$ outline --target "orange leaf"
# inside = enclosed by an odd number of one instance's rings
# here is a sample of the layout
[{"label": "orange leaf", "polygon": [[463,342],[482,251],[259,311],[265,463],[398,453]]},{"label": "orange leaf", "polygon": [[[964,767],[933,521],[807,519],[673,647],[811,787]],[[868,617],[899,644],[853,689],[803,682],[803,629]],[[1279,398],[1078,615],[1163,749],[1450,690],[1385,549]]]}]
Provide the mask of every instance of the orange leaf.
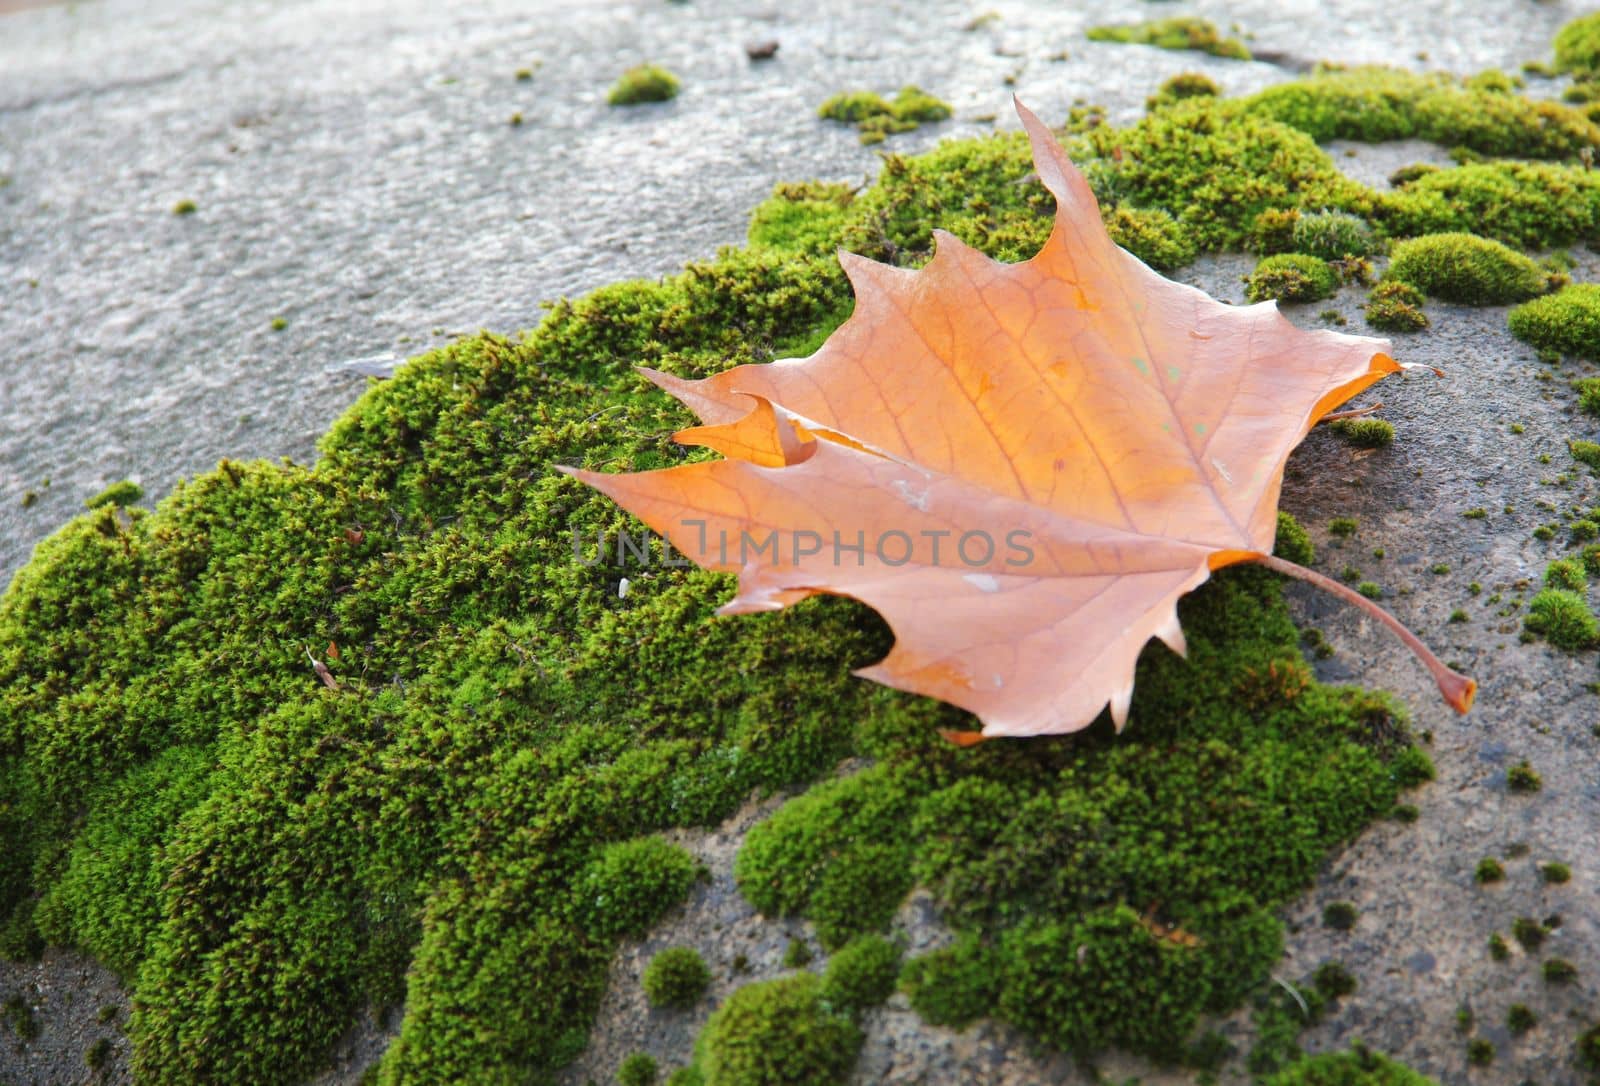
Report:
[{"label": "orange leaf", "polygon": [[[1285,461],[1312,426],[1335,407],[1399,368],[1382,340],[1295,328],[1271,303],[1235,308],[1158,275],[1110,240],[1089,186],[1041,122],[1018,103],[1040,178],[1058,200],[1054,231],[1037,256],[1019,264],[999,264],[942,231],[935,257],[918,272],[840,256],[857,296],[853,314],[811,358],[741,366],[698,382],[646,372],[703,420],[677,439],[714,448],[728,459],[638,474],[571,473],[612,497],[703,567],[738,573],[740,588],[725,613],[776,609],[818,592],[848,595],[880,611],[898,636],[890,656],[860,673],[890,686],[940,698],[978,714],[985,737],[1066,732],[1086,727],[1108,705],[1119,729],[1127,717],[1137,656],[1152,636],[1184,653],[1175,604],[1219,567],[1270,556]],[[1472,693],[1455,686],[1454,703],[1463,710]]]}]

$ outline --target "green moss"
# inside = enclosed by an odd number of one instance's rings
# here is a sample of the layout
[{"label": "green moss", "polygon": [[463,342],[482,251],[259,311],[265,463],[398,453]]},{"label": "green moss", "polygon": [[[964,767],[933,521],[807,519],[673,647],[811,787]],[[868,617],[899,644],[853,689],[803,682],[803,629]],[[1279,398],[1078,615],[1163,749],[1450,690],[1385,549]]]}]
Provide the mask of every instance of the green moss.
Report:
[{"label": "green moss", "polygon": [[40,1028],[32,1007],[20,996],[11,996],[4,1004],[0,1004],[0,1025],[9,1029],[19,1041],[26,1043],[39,1037]]},{"label": "green moss", "polygon": [[1491,1065],[1497,1053],[1494,1044],[1486,1038],[1477,1037],[1469,1040],[1466,1046],[1466,1055],[1467,1061],[1470,1065],[1479,1067]]},{"label": "green moss", "polygon": [[1167,210],[1202,251],[1242,247],[1256,236],[1257,219],[1265,213],[1297,208],[1340,208],[1358,213],[1373,206],[1374,194],[1344,176],[1311,137],[1288,126],[1241,110],[1234,103],[1201,98],[1181,101],[1121,131],[1102,125],[1086,132],[1076,153],[1103,203],[1124,203]]},{"label": "green moss", "polygon": [[1393,444],[1395,436],[1393,424],[1385,420],[1367,417],[1337,420],[1330,424],[1330,428],[1349,444],[1358,448],[1372,449],[1389,447]]},{"label": "green moss", "polygon": [[1305,303],[1331,296],[1338,288],[1338,278],[1325,260],[1300,253],[1285,253],[1269,256],[1260,261],[1247,280],[1246,295],[1251,303],[1271,300]]},{"label": "green moss", "polygon": [[1363,67],[1320,72],[1301,80],[1272,86],[1240,102],[1233,108],[1294,127],[1320,143],[1338,139],[1378,142],[1402,139],[1422,139],[1448,147],[1463,147],[1486,155],[1538,159],[1567,159],[1600,144],[1600,130],[1579,111],[1558,103],[1531,99],[1466,84],[1447,73],[1423,74],[1386,68]]},{"label": "green moss", "polygon": [[1542,945],[1549,932],[1539,921],[1529,917],[1517,917],[1512,923],[1512,935],[1523,948],[1529,951],[1535,951]]},{"label": "green moss", "polygon": [[1394,249],[1387,277],[1409,284],[1431,297],[1471,305],[1499,305],[1521,301],[1542,293],[1548,286],[1549,274],[1529,259],[1499,243],[1469,234],[1450,233],[1424,236],[1401,242]]},{"label": "green moss", "polygon": [[1118,206],[1105,211],[1103,218],[1112,240],[1158,271],[1167,272],[1191,263],[1197,255],[1197,249],[1175,219],[1166,211],[1159,209],[1140,209]]},{"label": "green moss", "polygon": [[950,105],[909,84],[900,90],[892,102],[871,91],[854,91],[837,94],[824,101],[817,111],[820,117],[857,126],[863,143],[879,143],[888,135],[911,130],[925,123],[947,119],[951,114]]},{"label": "green moss", "polygon": [[1340,901],[1331,903],[1324,907],[1322,917],[1325,926],[1338,931],[1348,931],[1354,927],[1359,915],[1359,911],[1353,903]]},{"label": "green moss", "polygon": [[658,1066],[656,1060],[646,1053],[634,1053],[623,1060],[618,1069],[616,1079],[619,1086],[654,1086],[658,1079]]},{"label": "green moss", "polygon": [[897,944],[879,935],[865,935],[854,940],[830,956],[824,975],[823,998],[831,1007],[855,1014],[882,1003],[894,992],[900,969],[901,949]]},{"label": "green moss", "polygon": [[1539,791],[1542,787],[1542,779],[1525,759],[1510,767],[1507,773],[1507,785],[1510,791],[1520,793],[1530,793]]},{"label": "green moss", "polygon": [[1547,983],[1556,984],[1567,984],[1575,980],[1578,974],[1578,969],[1571,963],[1561,958],[1548,958],[1541,965],[1541,976]]},{"label": "green moss", "polygon": [[92,1071],[99,1071],[108,1065],[114,1053],[114,1043],[108,1038],[103,1037],[96,1040],[85,1052],[85,1065]]},{"label": "green moss", "polygon": [[1600,70],[1600,12],[1577,18],[1564,25],[1553,40],[1556,70],[1588,76]]},{"label": "green moss", "polygon": [[1333,1001],[1352,994],[1358,989],[1358,983],[1352,974],[1339,962],[1324,962],[1313,973],[1313,984],[1317,992],[1326,1000]]},{"label": "green moss", "polygon": [[1155,94],[1146,100],[1146,108],[1153,111],[1176,102],[1191,98],[1216,97],[1221,94],[1221,88],[1211,79],[1202,73],[1182,72],[1169,78],[1162,83]]},{"label": "green moss", "polygon": [[1488,884],[1503,881],[1505,874],[1503,865],[1497,859],[1490,857],[1485,857],[1478,862],[1474,874],[1474,880],[1480,884]]},{"label": "green moss", "polygon": [[99,493],[85,501],[86,508],[93,510],[105,507],[124,507],[133,505],[143,497],[143,490],[140,485],[130,480],[122,480],[112,484]]},{"label": "green moss", "polygon": [[1389,234],[1401,236],[1446,232],[1469,232],[1522,249],[1550,248],[1594,238],[1600,229],[1600,179],[1581,165],[1515,161],[1491,161],[1426,172],[1399,192],[1385,195],[1373,214]]},{"label": "green moss", "polygon": [[1194,50],[1221,57],[1247,60],[1251,58],[1248,48],[1239,40],[1222,36],[1210,21],[1193,17],[1177,17],[1132,24],[1095,26],[1087,30],[1086,35],[1091,41],[1149,45],[1170,50]]},{"label": "green moss", "polygon": [[670,71],[653,64],[644,64],[626,70],[611,87],[607,95],[607,103],[613,106],[625,106],[666,101],[675,97],[680,91],[680,82]]},{"label": "green moss", "polygon": [[197,210],[197,204],[192,199],[181,199],[175,203],[172,209],[173,214],[180,216],[186,216],[194,214]]},{"label": "green moss", "polygon": [[1354,535],[1359,527],[1359,522],[1355,518],[1345,517],[1336,517],[1329,520],[1328,529],[1329,533],[1337,538],[1348,538]]},{"label": "green moss", "polygon": [[1349,1051],[1320,1054],[1303,1059],[1265,1080],[1265,1086],[1436,1086],[1435,1081],[1387,1057],[1359,1045]]},{"label": "green moss", "polygon": [[1575,1046],[1579,1066],[1590,1072],[1600,1072],[1600,1022],[1583,1031],[1578,1037]]},{"label": "green moss", "polygon": [[1315,562],[1315,546],[1309,534],[1299,522],[1291,515],[1280,511],[1277,516],[1277,527],[1273,553],[1286,560],[1304,566],[1309,566]]},{"label": "green moss", "polygon": [[1374,600],[1381,599],[1383,595],[1383,590],[1377,583],[1370,581],[1362,581],[1356,585],[1357,592],[1366,597]]},{"label": "green moss", "polygon": [[1428,326],[1428,319],[1421,309],[1424,300],[1420,291],[1405,283],[1394,280],[1386,280],[1374,286],[1364,307],[1364,314],[1368,322],[1374,329],[1391,332],[1418,331]]},{"label": "green moss", "polygon": [[813,954],[808,944],[802,939],[791,939],[786,946],[783,961],[784,968],[797,969],[808,966],[813,959]]},{"label": "green moss", "polygon": [[823,996],[823,980],[812,974],[804,973],[741,987],[711,1015],[697,1043],[697,1062],[707,1086],[794,1086],[801,1083],[827,1086],[845,1081],[857,1055],[863,1036],[850,1019],[830,1008]]},{"label": "green moss", "polygon": [[735,875],[742,892],[761,912],[773,915],[805,914],[813,920],[824,947],[839,947],[855,935],[885,928],[912,884],[911,850],[900,828],[912,813],[911,801],[887,767],[873,767],[858,776],[822,784],[790,803],[751,831],[736,860]]},{"label": "green moss", "polygon": [[1571,868],[1566,864],[1561,862],[1550,862],[1541,865],[1539,869],[1542,881],[1551,885],[1564,884],[1571,880]]},{"label": "green moss", "polygon": [[1583,596],[1571,591],[1556,589],[1544,589],[1529,602],[1529,613],[1524,625],[1529,631],[1541,635],[1558,647],[1576,652],[1600,644],[1600,626]]},{"label": "green moss", "polygon": [[641,976],[641,984],[651,1004],[660,1007],[687,1007],[693,1005],[705,991],[711,980],[710,971],[699,953],[691,947],[672,947],[654,955]]},{"label": "green moss", "polygon": [[998,996],[995,953],[976,932],[968,932],[959,937],[953,945],[912,958],[902,969],[901,983],[913,1007],[924,1020],[932,1024],[960,1029],[990,1012]]},{"label": "green moss", "polygon": [[1600,284],[1575,284],[1563,288],[1555,294],[1533,300],[1517,307],[1508,316],[1508,324],[1514,336],[1541,350],[1587,358],[1600,358]]},{"label": "green moss", "polygon": [[1509,945],[1500,933],[1496,932],[1489,937],[1487,945],[1491,958],[1496,961],[1506,961],[1510,956],[1510,950]]},{"label": "green moss", "polygon": [[1587,586],[1587,572],[1582,561],[1575,559],[1560,559],[1547,564],[1543,579],[1545,587],[1580,593],[1585,591]]},{"label": "green moss", "polygon": [[1292,234],[1293,250],[1327,260],[1370,256],[1374,250],[1374,240],[1371,230],[1362,218],[1342,211],[1326,210],[1301,213],[1296,219]]}]

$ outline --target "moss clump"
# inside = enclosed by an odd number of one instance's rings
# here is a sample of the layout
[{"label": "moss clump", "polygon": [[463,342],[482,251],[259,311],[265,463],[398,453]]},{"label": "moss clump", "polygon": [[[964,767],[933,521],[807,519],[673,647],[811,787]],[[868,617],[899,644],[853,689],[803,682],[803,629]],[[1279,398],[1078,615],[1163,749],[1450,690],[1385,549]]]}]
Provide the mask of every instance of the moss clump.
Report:
[{"label": "moss clump", "polygon": [[1583,1031],[1578,1037],[1575,1046],[1578,1064],[1587,1071],[1600,1072],[1600,1022]]},{"label": "moss clump", "polygon": [[1102,125],[1083,133],[1080,148],[1072,148],[1104,204],[1123,202],[1142,207],[1160,207],[1172,214],[1200,250],[1239,248],[1251,240],[1262,213],[1295,208],[1343,208],[1358,212],[1372,206],[1373,194],[1344,176],[1311,137],[1290,127],[1239,110],[1227,100],[1199,99],[1181,101],[1121,131]]},{"label": "moss clump", "polygon": [[1550,862],[1541,865],[1539,869],[1542,881],[1550,885],[1564,884],[1571,880],[1571,870],[1568,864],[1560,862]]},{"label": "moss clump", "polygon": [[86,508],[93,510],[105,507],[124,507],[133,505],[143,497],[143,490],[140,485],[130,480],[122,480],[112,484],[99,493],[85,501]]},{"label": "moss clump", "polygon": [[1527,630],[1540,635],[1556,646],[1571,651],[1578,651],[1593,647],[1600,642],[1600,626],[1583,596],[1575,592],[1561,589],[1544,589],[1529,602],[1529,613],[1524,623]]},{"label": "moss clump", "polygon": [[917,957],[909,961],[902,970],[901,983],[913,1007],[924,1020],[935,1025],[963,1028],[991,1011],[998,995],[998,983],[996,954],[975,931],[960,936],[953,945]]},{"label": "moss clump", "polygon": [[1565,590],[1578,593],[1585,591],[1587,584],[1587,572],[1582,562],[1577,559],[1561,559],[1553,561],[1547,565],[1543,579],[1545,587]]},{"label": "moss clump", "polygon": [[[914,763],[892,757],[794,799],[750,834],[736,867],[742,889],[763,912],[802,912],[817,922],[820,937],[831,943],[884,926],[913,882],[928,887],[959,934],[955,947],[909,962],[905,982],[915,1006],[942,1021],[959,1023],[980,1012],[996,1015],[1061,1048],[1086,1054],[1110,1043],[1149,1053],[1175,1054],[1205,1008],[1233,1006],[1277,956],[1280,935],[1267,902],[1296,892],[1319,850],[1285,840],[1259,789],[1291,765],[1317,778],[1294,787],[1298,803],[1313,795],[1320,813],[1301,810],[1287,824],[1318,839],[1332,828],[1321,821],[1370,808],[1376,818],[1391,810],[1400,785],[1428,772],[1415,748],[1392,746],[1386,771],[1369,775],[1387,757],[1363,746],[1394,725],[1389,712],[1369,702],[1370,721],[1319,754],[1301,746],[1321,732],[1293,727],[1294,740],[1266,721],[1328,720],[1326,691],[1309,681],[1292,624],[1274,619],[1273,642],[1246,649],[1237,624],[1214,625],[1186,603],[1183,618],[1191,652],[1188,666],[1152,653],[1137,680],[1159,710],[1131,724],[1164,751],[1121,743],[1097,732],[1043,751],[988,744],[959,757],[926,745]],[[1213,582],[1232,612],[1272,584],[1242,570]],[[1168,912],[1140,911],[1129,902],[1172,902]],[[1208,665],[1225,661],[1227,673],[1209,677]],[[887,750],[897,751],[909,737],[899,733]]]},{"label": "moss clump", "polygon": [[625,70],[607,93],[607,103],[612,106],[625,106],[666,101],[676,97],[680,90],[680,82],[674,74],[662,67],[652,64],[644,64]]},{"label": "moss clump", "polygon": [[1544,961],[1541,965],[1541,976],[1547,983],[1558,984],[1567,984],[1575,980],[1578,974],[1577,968],[1565,959],[1551,958]]},{"label": "moss clump", "polygon": [[1507,1027],[1513,1034],[1523,1034],[1534,1028],[1538,1022],[1538,1016],[1524,1003],[1514,1003],[1507,1009],[1506,1020]]},{"label": "moss clump", "polygon": [[1586,78],[1600,71],[1600,12],[1577,18],[1564,25],[1554,39],[1555,66],[1558,71],[1575,73]]},{"label": "moss clump", "polygon": [[1353,929],[1359,916],[1359,911],[1353,903],[1341,901],[1331,903],[1324,907],[1322,918],[1325,926],[1338,931],[1348,931]]},{"label": "moss clump", "polygon": [[1600,179],[1583,166],[1519,161],[1468,163],[1453,169],[1428,171],[1399,192],[1385,195],[1373,214],[1389,234],[1401,236],[1457,231],[1473,233],[1519,248],[1548,248],[1593,239],[1600,230]]},{"label": "moss clump", "polygon": [[894,992],[900,969],[901,947],[880,935],[866,935],[853,940],[830,957],[824,973],[823,997],[830,1006],[854,1014],[883,1002]]},{"label": "moss clump", "polygon": [[1431,297],[1471,305],[1500,305],[1523,301],[1546,291],[1550,274],[1531,260],[1497,242],[1462,232],[1421,236],[1396,245],[1386,277],[1411,285]]},{"label": "moss clump", "polygon": [[186,216],[194,214],[197,210],[197,206],[196,202],[190,199],[181,199],[175,203],[172,209],[173,214],[180,216]]},{"label": "moss clump", "polygon": [[1236,39],[1223,37],[1209,21],[1193,17],[1177,17],[1133,24],[1096,26],[1087,30],[1086,36],[1093,41],[1148,45],[1171,50],[1194,50],[1221,57],[1246,60],[1250,59],[1250,52],[1244,44]]},{"label": "moss clump", "polygon": [[1510,791],[1518,793],[1530,793],[1539,791],[1542,787],[1542,779],[1526,760],[1514,764],[1507,771],[1507,786]]},{"label": "moss clump", "polygon": [[812,974],[804,973],[740,987],[708,1020],[697,1044],[697,1062],[706,1086],[793,1086],[800,1083],[827,1086],[845,1081],[853,1065],[863,1037],[849,1018],[833,1010],[823,998],[823,980]]},{"label": "moss clump", "polygon": [[1468,1040],[1466,1047],[1466,1055],[1467,1061],[1470,1065],[1479,1067],[1491,1065],[1497,1052],[1493,1043],[1485,1038],[1478,1037]]},{"label": "moss clump", "polygon": [[1512,930],[1513,936],[1524,949],[1531,951],[1537,950],[1544,942],[1548,934],[1548,929],[1538,921],[1529,917],[1518,917],[1513,921]]},{"label": "moss clump", "polygon": [[1348,538],[1354,535],[1359,528],[1359,522],[1356,518],[1344,517],[1335,517],[1328,522],[1328,532],[1336,538]]},{"label": "moss clump", "polygon": [[0,1008],[0,1025],[7,1026],[19,1041],[28,1042],[37,1038],[40,1031],[37,1018],[31,1006],[20,996],[11,996]]},{"label": "moss clump", "polygon": [[1337,276],[1325,260],[1301,253],[1284,253],[1269,256],[1260,261],[1246,281],[1246,296],[1251,303],[1272,300],[1301,303],[1314,301],[1331,296],[1338,288]]},{"label": "moss clump", "polygon": [[1546,297],[1537,298],[1513,309],[1508,316],[1508,324],[1513,335],[1539,349],[1591,359],[1600,358],[1600,284],[1574,284]]},{"label": "moss clump", "polygon": [[1374,249],[1374,241],[1371,230],[1362,218],[1342,211],[1326,210],[1300,214],[1296,219],[1292,233],[1293,250],[1328,260],[1370,256]]},{"label": "moss clump", "polygon": [[1146,109],[1153,111],[1182,100],[1194,98],[1214,98],[1222,93],[1217,83],[1202,73],[1183,72],[1169,78],[1160,85],[1156,93],[1146,99]]},{"label": "moss clump", "polygon": [[862,143],[879,143],[888,135],[915,129],[924,123],[947,119],[951,114],[950,105],[909,84],[900,90],[892,103],[874,92],[858,91],[840,93],[824,100],[817,113],[823,118],[854,125],[858,128]]},{"label": "moss clump", "polygon": [[1366,417],[1336,420],[1329,427],[1349,444],[1358,448],[1372,449],[1389,447],[1394,443],[1395,433],[1393,425],[1385,420]]},{"label": "moss clump", "polygon": [[1303,566],[1310,566],[1315,560],[1315,546],[1309,534],[1299,522],[1291,515],[1280,511],[1277,517],[1277,526],[1273,554]]},{"label": "moss clump", "polygon": [[1500,861],[1492,857],[1485,857],[1478,862],[1474,874],[1474,880],[1480,884],[1488,884],[1503,881],[1505,875],[1504,868]]},{"label": "moss clump", "polygon": [[1358,989],[1358,983],[1353,975],[1339,962],[1323,962],[1313,973],[1313,987],[1326,1000],[1333,1001],[1352,994]]},{"label": "moss clump", "polygon": [[655,1086],[659,1073],[656,1059],[645,1053],[634,1053],[623,1060],[618,1069],[616,1079],[618,1086]]},{"label": "moss clump", "polygon": [[1563,159],[1577,156],[1582,150],[1600,145],[1600,129],[1579,111],[1552,101],[1533,100],[1469,85],[1446,73],[1421,74],[1376,66],[1322,72],[1301,80],[1267,88],[1232,107],[1256,116],[1290,125],[1321,143],[1337,139],[1377,142],[1401,139],[1422,139],[1449,147],[1464,147],[1484,155],[1541,159]]},{"label": "moss clump", "polygon": [[660,1007],[687,1007],[693,1005],[705,991],[711,980],[710,971],[699,953],[691,947],[671,947],[653,957],[642,974],[641,984],[651,1004]]},{"label": "moss clump", "polygon": [[1385,1056],[1360,1046],[1354,1046],[1350,1051],[1315,1055],[1300,1060],[1265,1080],[1265,1086],[1438,1086],[1434,1080]]},{"label": "moss clump", "polygon": [[1142,209],[1118,206],[1105,211],[1103,218],[1112,240],[1158,271],[1167,272],[1191,263],[1197,255],[1197,250],[1177,221],[1163,209]]},{"label": "moss clump", "polygon": [[1387,280],[1374,287],[1364,307],[1364,316],[1373,329],[1392,332],[1417,331],[1427,327],[1429,322],[1421,307],[1424,300],[1420,291],[1406,283],[1394,280]]}]

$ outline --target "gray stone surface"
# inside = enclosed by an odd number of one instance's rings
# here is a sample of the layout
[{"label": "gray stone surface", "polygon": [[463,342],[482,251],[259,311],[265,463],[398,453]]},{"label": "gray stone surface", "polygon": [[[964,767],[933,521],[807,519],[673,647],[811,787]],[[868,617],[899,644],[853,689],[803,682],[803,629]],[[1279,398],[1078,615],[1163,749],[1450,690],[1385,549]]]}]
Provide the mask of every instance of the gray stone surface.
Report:
[{"label": "gray stone surface", "polygon": [[[1205,70],[1232,92],[1253,90],[1316,58],[1472,69],[1536,58],[1578,4],[1485,3],[982,3],[578,3],[178,0],[157,6],[107,0],[0,15],[0,466],[0,578],[106,482],[133,476],[155,497],[223,456],[312,456],[314,440],[363,383],[322,373],[326,362],[388,350],[407,355],[454,332],[530,326],[543,300],[630,276],[657,276],[742,238],[747,211],[779,180],[819,176],[860,182],[874,173],[878,152],[813,116],[820,99],[844,87],[920,84],[956,105],[956,119],[893,139],[888,149],[911,151],[1003,124],[1012,90],[1052,118],[1077,98],[1108,104],[1113,121],[1131,120],[1157,82],[1180,70]],[[1367,620],[1308,591],[1291,595],[1338,649],[1322,676],[1397,691],[1433,735],[1440,780],[1416,793],[1420,823],[1375,827],[1344,851],[1288,917],[1294,929],[1281,975],[1300,976],[1328,956],[1343,960],[1363,986],[1308,1042],[1330,1048],[1359,1035],[1451,1083],[1469,1081],[1454,1011],[1468,1002],[1502,1052],[1472,1083],[1576,1083],[1568,1053],[1578,1014],[1600,1008],[1600,767],[1593,661],[1517,642],[1518,615],[1497,617],[1486,596],[1537,576],[1559,547],[1531,541],[1541,501],[1593,501],[1593,480],[1543,485],[1566,467],[1564,438],[1597,435],[1504,325],[1504,311],[1430,306],[1436,329],[1400,343],[1401,358],[1445,365],[1450,376],[1393,378],[1377,390],[1401,436],[1396,448],[1362,457],[1321,433],[1296,457],[1285,504],[1316,530],[1329,569],[1355,563],[1391,593],[1387,606],[1485,683],[1477,711],[1460,721],[1440,707],[1414,661]],[[643,1016],[632,987],[648,949],[696,937],[719,962],[748,943],[758,970],[770,971],[796,926],[754,917],[726,876],[740,831],[765,806],[692,845],[719,875],[678,918],[619,956],[601,1025],[578,1075],[604,1080],[633,1046],[679,1061],[710,1004],[678,1022]],[[1013,1036],[987,1025],[963,1036],[928,1028],[896,1002],[873,1018],[858,1078],[912,1083],[1076,1081],[1067,1060],[1032,1062]],[[0,1037],[0,1079],[75,1082],[112,977],[66,954],[38,966],[0,966],[0,997],[21,994],[40,1009],[41,1041],[22,1050]],[[1243,26],[1278,63],[1247,63],[1085,42],[1086,24],[1191,11]],[[1492,964],[1483,942],[1518,915],[1563,915],[1549,949],[1579,964],[1580,983],[1561,991],[1542,984],[1527,957]],[[604,89],[622,68],[651,58],[684,77],[677,101],[625,111],[605,107]],[[1236,301],[1246,259],[1204,261],[1184,277]],[[381,1043],[384,1026],[372,1020],[353,1030],[332,1082],[352,1077]],[[1528,846],[1500,888],[1476,888],[1471,865]],[[1504,767],[1525,756],[1545,777],[1543,793],[1508,796]],[[1529,1002],[1544,1021],[1517,1042],[1497,1028],[1511,1000]],[[1324,931],[1319,910],[1335,898],[1363,907],[1354,933]],[[937,938],[937,918],[914,898],[901,923],[913,940]],[[1532,864],[1555,857],[1574,864],[1571,885],[1540,888]],[[1332,515],[1358,515],[1360,535],[1332,551],[1323,528]],[[778,38],[778,60],[752,67],[740,47],[747,38]],[[1386,174],[1386,152],[1359,151],[1347,168]],[[1356,291],[1329,303],[1362,330]],[[1002,17],[974,33],[962,27],[987,9]],[[1161,1078],[1111,1058],[1104,1071]],[[1462,509],[1516,510],[1465,522]],[[194,216],[171,214],[179,199],[195,200]],[[1315,325],[1317,305],[1292,317]]]},{"label": "gray stone surface", "polygon": [[[1079,98],[1106,104],[1114,121],[1131,120],[1159,79],[1184,69],[1205,71],[1236,93],[1285,77],[1285,67],[1084,41],[1084,26],[1192,10],[1255,34],[1254,46],[1291,67],[1317,58],[1473,69],[1541,56],[1572,5],[1511,0],[1474,4],[1214,2],[1156,7],[1134,0],[1079,4],[932,0],[915,3],[611,0],[438,4],[368,0],[102,0],[0,14],[0,345],[0,580],[7,580],[35,543],[111,481],[133,477],[155,500],[177,480],[230,457],[313,457],[315,438],[361,390],[361,379],[322,373],[324,363],[386,350],[410,355],[454,332],[523,329],[539,320],[539,302],[622,278],[658,276],[742,238],[748,211],[779,181],[818,176],[860,182],[875,172],[879,152],[814,116],[816,104],[837,89],[919,83],[956,106],[955,119],[895,138],[888,147],[906,151],[1013,122],[1007,107],[1013,90],[1050,118]],[[611,110],[603,95],[618,71],[646,59],[663,63],[683,77],[683,94],[668,104]],[[741,44],[766,37],[782,43],[775,61],[751,65]],[[993,10],[1000,18],[966,33],[973,16]],[[194,215],[173,215],[178,200],[194,200]]]}]

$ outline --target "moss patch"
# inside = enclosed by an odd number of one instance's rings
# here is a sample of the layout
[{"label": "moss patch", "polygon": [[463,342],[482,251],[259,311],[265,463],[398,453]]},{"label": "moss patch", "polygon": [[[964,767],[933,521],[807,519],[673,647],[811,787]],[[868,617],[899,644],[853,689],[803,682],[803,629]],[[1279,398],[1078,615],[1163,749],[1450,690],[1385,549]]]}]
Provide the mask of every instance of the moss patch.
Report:
[{"label": "moss patch", "polygon": [[1462,232],[1423,236],[1397,244],[1386,276],[1412,286],[1431,297],[1471,305],[1498,305],[1519,302],[1543,293],[1549,286],[1549,273],[1531,260],[1497,242]]},{"label": "moss patch", "polygon": [[812,974],[804,973],[741,987],[710,1017],[698,1041],[696,1062],[706,1086],[789,1086],[800,1083],[828,1086],[845,1082],[863,1038],[850,1018],[832,1009],[823,997],[823,980]]},{"label": "moss patch", "polygon": [[[1401,789],[1429,775],[1426,759],[1406,742],[1391,708],[1378,698],[1319,687],[1309,679],[1271,577],[1233,570],[1183,604],[1190,663],[1153,649],[1140,666],[1135,745],[1100,731],[1079,740],[984,745],[964,755],[897,728],[875,730],[865,741],[877,764],[791,801],[748,837],[737,866],[742,889],[763,912],[805,914],[833,942],[883,928],[913,882],[929,887],[962,937],[955,948],[910,962],[907,981],[914,1003],[941,1021],[959,1021],[982,1007],[1061,1048],[1085,1055],[1108,1043],[1172,1059],[1202,1012],[1234,1006],[1279,957],[1281,931],[1271,909],[1304,886],[1328,846],[1390,810]],[[1260,610],[1267,619],[1244,633],[1230,617]],[[1291,807],[1268,797],[1279,787],[1296,797]]]},{"label": "moss patch", "polygon": [[1250,52],[1242,41],[1222,36],[1213,24],[1206,20],[1193,17],[1177,17],[1132,24],[1095,26],[1086,31],[1086,36],[1093,41],[1148,45],[1171,50],[1193,50],[1227,58],[1249,60]]},{"label": "moss patch", "polygon": [[613,106],[623,106],[672,100],[679,92],[680,84],[676,76],[664,68],[650,63],[628,69],[617,80],[608,92],[607,103]]},{"label": "moss patch", "polygon": [[1251,303],[1272,300],[1302,303],[1314,301],[1331,296],[1338,288],[1337,276],[1325,260],[1301,253],[1285,253],[1266,257],[1259,263],[1246,281],[1246,296]]},{"label": "moss patch", "polygon": [[1575,284],[1563,288],[1555,294],[1533,300],[1517,307],[1508,316],[1508,324],[1513,335],[1542,351],[1549,351],[1592,359],[1600,358],[1600,284]]},{"label": "moss patch", "polygon": [[892,102],[871,91],[856,91],[837,94],[824,101],[818,111],[820,117],[857,126],[862,144],[882,142],[888,135],[915,129],[922,124],[946,119],[952,115],[948,104],[910,84],[900,90]]}]

